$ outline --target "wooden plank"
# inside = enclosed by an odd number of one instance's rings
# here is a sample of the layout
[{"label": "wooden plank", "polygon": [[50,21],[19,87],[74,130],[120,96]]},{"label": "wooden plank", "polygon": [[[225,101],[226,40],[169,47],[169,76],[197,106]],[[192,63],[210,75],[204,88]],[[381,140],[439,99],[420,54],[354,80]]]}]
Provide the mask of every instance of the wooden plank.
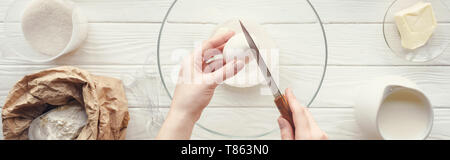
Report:
[{"label": "wooden plank", "polygon": [[317,22],[315,15],[311,8],[306,1],[290,0],[277,1],[269,0],[248,0],[244,1],[238,0],[217,0],[213,1],[207,0],[181,0],[176,3],[168,19],[169,22],[200,23],[220,23],[233,18],[240,18],[249,19],[261,23],[285,23],[308,22]]},{"label": "wooden plank", "polygon": [[[163,18],[167,11],[173,0],[129,0],[125,1],[121,0],[73,0],[82,11],[87,17],[90,22],[162,22]],[[11,3],[15,0],[2,0],[0,3],[0,13],[1,21],[3,21],[8,9],[12,5],[16,6],[16,8],[25,8],[28,0],[17,0],[16,3]],[[15,15],[16,19],[20,18],[20,15]]]},{"label": "wooden plank", "polygon": [[[174,11],[169,20],[176,22],[187,22],[194,23],[203,22],[201,23],[209,22],[216,23],[237,15],[242,16],[246,16],[267,23],[298,23],[315,21],[314,13],[305,1],[286,0],[282,1],[272,1],[268,0],[264,1],[250,1],[243,3],[240,1],[221,1],[195,0],[193,1],[181,1],[174,7]],[[382,22],[385,12],[393,0],[379,0],[375,1],[367,0],[338,0],[312,0],[311,2],[317,10],[323,21],[327,23],[363,22]],[[199,8],[198,6],[209,6]],[[248,12],[248,10],[252,10],[252,12]],[[264,12],[264,16],[260,15]],[[205,15],[213,15],[211,16],[203,16]]]},{"label": "wooden plank", "polygon": [[[448,75],[449,54],[445,54],[435,61],[422,64],[407,63],[394,57],[384,43],[381,31],[382,16],[392,0],[369,1],[343,0],[338,2],[334,0],[311,0],[325,21],[330,47],[330,67],[323,89],[313,107],[347,107],[345,108],[315,108],[311,109],[321,127],[328,132],[333,139],[361,139],[360,132],[355,124],[351,107],[358,86],[367,80],[379,76],[396,74],[412,79],[429,94],[434,107],[450,107],[447,101]],[[24,65],[28,62],[0,60],[0,77],[4,81],[0,86],[0,104],[4,104],[4,100],[11,86],[24,75],[52,66],[69,64],[80,66],[96,74],[116,77],[128,80],[132,79],[134,72],[143,68],[139,65],[118,65],[122,64],[143,64],[150,53],[151,64],[155,64],[156,39],[162,17],[172,0],[155,0],[151,1],[135,0],[128,1],[112,0],[75,0],[84,8],[92,24],[90,28],[93,33],[89,36],[88,43],[77,54],[65,56],[49,65]],[[262,1],[246,1],[244,6],[257,11],[250,13],[237,9],[241,7],[223,0],[211,2],[203,0],[196,0],[210,6],[214,3],[221,3],[229,7],[235,7],[235,13],[218,13],[215,7],[205,7],[198,10],[187,9],[194,1],[185,1],[179,4],[182,8],[178,10],[171,22],[182,23],[220,23],[230,15],[245,15],[263,23],[277,23],[264,25],[281,47],[285,57],[281,58],[281,63],[287,66],[281,67],[281,87],[294,86],[298,95],[305,95],[314,84],[320,69],[316,66],[296,66],[300,65],[317,65],[319,56],[310,56],[306,53],[318,53],[319,49],[298,50],[299,43],[314,46],[320,46],[320,36],[310,34],[318,29],[310,27],[318,24],[308,24],[314,21],[306,9],[293,12],[302,1],[293,0],[278,2],[266,0]],[[206,125],[215,126],[226,118],[239,116],[237,114],[247,113],[249,109],[240,107],[249,107],[253,110],[263,110],[256,117],[264,115],[275,115],[274,110],[263,112],[274,106],[263,106],[271,103],[268,98],[255,98],[250,95],[242,94],[236,97],[237,90],[228,90],[222,85],[215,95],[215,101],[207,108],[208,116],[201,119]],[[172,38],[168,38],[168,47],[181,47],[185,40],[202,39],[208,36],[215,25],[187,24],[168,24],[176,32]],[[140,118],[132,118],[128,139],[148,139],[155,135],[154,128],[145,128],[151,121],[137,120]],[[436,116],[437,117],[431,139],[448,139],[447,109],[437,109]],[[142,97],[129,98],[132,117],[147,117],[151,111],[149,104],[143,103]],[[209,133],[197,126],[192,139],[230,139]],[[274,10],[272,15],[256,16],[262,10],[268,10],[264,6],[275,8],[279,5],[285,5],[286,11]],[[156,66],[147,66],[146,69],[155,81],[141,80],[146,84],[158,82]],[[163,91],[158,91],[160,95],[158,100],[162,106],[167,106],[170,102]],[[11,0],[0,1],[0,18],[4,16],[5,10]],[[276,126],[273,121],[254,125],[264,129]],[[274,132],[261,139],[279,139],[279,132]],[[215,18],[202,19],[201,12],[216,15]],[[225,132],[235,132],[232,127],[220,128]],[[247,99],[262,100],[248,105]],[[402,66],[405,65],[438,65],[433,67],[423,66]],[[299,52],[306,57],[294,59]],[[243,129],[251,134],[250,130],[258,128]],[[192,43],[187,43],[183,46],[191,47]],[[25,64],[22,66],[16,66],[11,64]],[[377,65],[390,65],[383,68]],[[229,102],[230,97],[237,101]],[[365,67],[364,65],[376,65],[372,67]],[[132,22],[125,24],[116,24],[115,22],[123,23]],[[187,11],[195,13],[182,14]],[[150,130],[154,134],[146,134]],[[126,91],[129,96],[132,91]],[[4,30],[0,26],[0,33]],[[290,23],[280,25],[278,23]]]},{"label": "wooden plank", "polygon": [[[132,108],[137,107],[141,108],[154,107],[159,104],[158,95],[163,95],[162,88],[157,72],[156,67],[150,66],[134,65],[136,66],[77,66],[80,68],[87,70],[93,74],[98,75],[114,77],[123,80],[124,86],[128,99],[129,107]],[[0,79],[2,79],[2,83],[0,85],[0,104],[3,105],[10,90],[17,81],[27,74],[35,73],[41,70],[56,67],[56,65],[14,65],[10,66],[0,66]]]},{"label": "wooden plank", "polygon": [[126,137],[127,140],[151,139],[153,139],[156,137],[159,130],[165,118],[164,118],[167,111],[164,111],[159,109],[133,108],[129,108],[130,120],[128,124],[127,132]]},{"label": "wooden plank", "polygon": [[[263,27],[277,44],[277,48],[273,49],[279,49],[279,62],[283,65],[294,65],[298,64],[303,65],[320,65],[325,63],[325,46],[322,31],[319,24],[285,24],[283,25],[277,24],[275,25],[263,25]],[[213,24],[167,24],[164,29],[160,47],[162,63],[165,64],[178,64],[181,59],[182,59],[180,55],[185,55],[190,53],[194,48],[196,44],[200,44],[211,36],[215,30],[217,25]]]},{"label": "wooden plank", "polygon": [[356,22],[382,22],[385,13],[389,6],[393,0],[341,0],[338,1],[334,0],[311,0],[312,4],[317,7],[316,8],[324,22],[328,23],[351,22],[355,23]]},{"label": "wooden plank", "polygon": [[[84,45],[78,51],[64,56],[50,63],[53,64],[65,65],[76,64],[106,64],[110,65],[117,64],[143,64],[145,63],[156,64],[156,57],[157,39],[160,27],[160,24],[134,24],[96,23],[90,25],[89,35]],[[323,39],[320,29],[316,24],[306,24],[304,25],[266,25],[268,29],[278,43],[280,48],[280,63],[288,65],[297,64],[308,65],[325,64],[325,53]],[[211,35],[216,25],[183,24],[168,24],[164,30],[161,43],[161,59],[163,64],[178,64],[178,61],[172,61],[172,59],[182,59],[177,55],[184,54],[189,54],[194,47],[194,43],[200,43]],[[0,59],[0,64],[29,64],[29,62],[21,60],[14,60],[17,55],[3,50],[3,58]],[[18,23],[12,29],[8,29],[7,33],[20,34],[21,30]],[[5,33],[3,26],[0,29],[0,33]],[[8,37],[0,37],[4,40],[8,40]],[[297,34],[293,34],[287,30],[293,31]],[[3,45],[4,49],[10,46]],[[302,58],[296,58],[301,54]],[[316,34],[307,34],[309,33],[318,33]]]},{"label": "wooden plank", "polygon": [[[250,113],[255,109],[250,109],[236,108],[232,109],[220,108],[206,108],[199,123],[205,126],[210,126],[213,128],[220,129],[224,132],[232,133],[233,132],[240,132],[241,135],[252,135],[259,134],[258,130],[271,129],[275,130],[266,136],[258,137],[228,137],[214,134],[196,126],[193,132],[192,139],[276,139],[280,139],[280,136],[276,120],[276,116],[268,117],[262,115],[277,115],[270,109],[258,109],[257,115],[248,120],[254,128],[239,128],[244,126],[237,124],[236,120],[229,117],[236,117],[236,114],[240,115],[241,112]],[[330,139],[338,140],[339,139],[367,139],[360,129],[354,117],[353,108],[311,108],[310,111],[321,129],[325,131],[329,135]],[[130,109],[131,120],[130,121],[128,130],[127,139],[153,139],[159,130],[159,126],[152,129],[146,125],[153,121],[151,116],[150,111],[142,109]],[[434,109],[435,117],[432,131],[428,139],[449,139],[450,137],[448,126],[450,122],[448,119],[450,113],[450,109]],[[160,112],[165,116],[167,112],[167,109],[161,109]],[[159,118],[157,123],[162,123]]]},{"label": "wooden plank", "polygon": [[10,4],[15,0],[2,0],[0,3],[0,22],[3,22],[6,15],[7,11],[10,6]]},{"label": "wooden plank", "polygon": [[[173,22],[202,23],[217,23],[235,17],[246,17],[259,22],[268,23],[295,23],[316,22],[315,16],[311,9],[305,1],[291,0],[274,1],[270,0],[252,0],[243,2],[238,0],[218,0],[214,1],[202,0],[180,0],[174,7],[173,11],[170,15],[169,20]],[[126,1],[118,0],[74,0],[83,10],[91,22],[161,22],[173,0],[130,0]],[[387,9],[393,0],[325,0],[310,0],[325,23],[381,23]],[[13,0],[2,0],[0,3],[0,16],[2,21],[8,8]],[[434,5],[435,10],[440,10],[444,5]],[[450,21],[449,17],[445,21]]]},{"label": "wooden plank", "polygon": [[[436,107],[446,107],[450,105],[447,99],[448,95],[446,94],[450,87],[448,78],[450,75],[448,66],[368,66],[364,67],[358,66],[328,66],[325,80],[317,98],[312,105],[312,107],[339,107],[352,106],[358,91],[358,87],[372,79],[383,76],[394,75],[402,76],[406,78],[410,79],[419,85],[429,97],[432,103]],[[282,66],[280,69],[280,88],[292,87],[300,100],[306,105],[312,97],[313,93],[318,85],[323,68],[310,66]],[[210,106],[265,106],[273,104],[270,95],[260,95],[260,88],[253,88],[245,90],[222,86],[217,89]],[[161,104],[168,105],[170,101],[166,99],[161,99]],[[167,83],[172,92],[175,86],[173,82]],[[162,69],[164,73],[170,72],[173,68]],[[165,79],[171,79],[169,74],[165,74]]]},{"label": "wooden plank", "polygon": [[[260,108],[256,109],[244,108],[206,108],[199,123],[204,126],[219,130],[225,133],[234,133],[240,135],[255,135],[260,134],[260,131],[275,130],[269,134],[261,137],[228,137],[214,134],[196,126],[193,132],[192,139],[280,139],[279,131],[277,129],[276,118],[278,114],[274,108]],[[319,126],[329,135],[330,139],[366,139],[359,128],[353,116],[353,109],[349,108],[311,108],[310,110]],[[157,109],[141,108],[130,108],[129,110],[131,119],[130,119],[127,131],[126,139],[153,139],[157,134],[165,116],[168,110],[164,108]],[[435,117],[433,128],[429,139],[450,139],[450,132],[447,126],[450,125],[449,117],[450,109],[434,109]],[[255,113],[247,120],[249,124],[236,123],[236,117],[241,117],[246,113]],[[0,136],[0,141],[4,137]],[[0,134],[3,135],[1,129]]]},{"label": "wooden plank", "polygon": [[[241,106],[254,107],[259,107],[263,106],[274,105],[272,95],[266,86],[262,85],[249,88],[237,88],[225,85],[221,85],[216,89],[215,94],[209,106],[219,107],[230,106],[237,107]],[[319,86],[323,71],[323,67],[299,66],[281,66],[279,72],[279,83],[280,88],[293,87],[296,89],[296,93],[301,101],[306,104],[311,100]],[[178,67],[174,66],[169,66],[161,68],[164,74],[164,78],[169,91],[173,92],[178,76]],[[170,104],[170,100],[165,98],[161,98],[160,105],[166,105]],[[276,78],[277,72],[273,71],[272,74]]]},{"label": "wooden plank", "polygon": [[[130,120],[128,123],[127,133],[126,135],[126,139],[130,140],[141,139],[154,139],[160,128],[160,126],[164,119],[163,111],[144,108],[138,108],[140,109],[133,108],[129,108]],[[3,136],[2,121],[0,121],[0,140],[2,140],[5,138]]]},{"label": "wooden plank", "polygon": [[[328,64],[333,65],[430,65],[450,65],[450,48],[446,49],[444,53],[435,60],[424,63],[417,63],[409,62],[398,57],[390,50],[384,40],[382,28],[382,24],[327,24],[325,26],[328,43]],[[280,55],[279,59],[281,65],[323,65],[325,62],[325,45],[319,24],[270,24],[262,26],[268,32],[277,44],[280,51]],[[215,28],[214,24],[167,24],[164,29],[161,44],[161,63],[166,64],[178,64],[181,59],[181,55],[189,54],[196,44],[200,43],[211,35]],[[449,27],[449,24],[440,24],[444,27],[437,28],[443,30]]]},{"label": "wooden plank", "polygon": [[353,106],[353,103],[358,93],[358,86],[359,86],[373,79],[378,77],[392,75],[401,76],[409,79],[416,83],[427,95],[434,107],[446,107],[448,102],[448,96],[446,94],[450,86],[448,77],[450,77],[449,68],[445,66],[427,67],[406,67],[401,66],[397,67],[328,67],[326,78],[318,97],[313,106],[317,107],[322,106],[336,107],[339,106]]},{"label": "wooden plank", "polygon": [[[382,76],[393,75],[403,76],[417,83],[429,97],[434,107],[450,107],[447,91],[450,90],[449,80],[450,75],[448,66],[370,66],[366,67],[356,66],[329,66],[326,77],[321,90],[317,98],[312,105],[312,107],[344,107],[353,106],[354,98],[356,97],[359,86],[374,78]],[[96,75],[102,75],[115,77],[124,80],[126,84],[130,84],[136,79],[139,83],[137,91],[130,87],[128,91],[130,107],[136,107],[140,108],[149,106],[143,103],[145,97],[137,96],[133,96],[133,92],[142,95],[147,95],[138,92],[148,92],[148,95],[158,98],[154,103],[166,107],[170,104],[170,100],[160,84],[158,72],[156,66],[126,65],[101,65],[97,66],[93,65],[76,65],[79,67],[87,70]],[[300,101],[305,104],[309,101],[318,85],[322,70],[320,67],[308,66],[284,66],[280,68],[280,88],[292,87]],[[261,94],[261,88],[239,89],[222,85],[217,89],[209,107],[264,107],[273,105],[271,94]],[[12,65],[2,65],[0,68],[0,78],[3,82],[0,86],[0,102],[2,105],[9,91],[14,84],[25,75],[55,66],[43,65],[24,65],[20,66]],[[162,68],[166,76],[166,80],[170,80],[170,71],[175,70],[174,66],[169,66]],[[171,90],[175,87],[173,83],[166,83]],[[141,78],[135,77],[143,77],[144,66],[147,77]]]},{"label": "wooden plank", "polygon": [[[109,65],[118,64],[156,64],[157,39],[160,26],[159,24],[121,24],[111,23],[99,24],[90,24],[90,34],[85,44],[76,52],[62,57],[50,63],[53,64],[63,65],[80,64],[87,64],[92,65],[105,64]],[[385,43],[382,32],[382,26],[379,24],[330,24],[325,26],[327,34],[329,51],[328,64],[331,65],[450,65],[450,48],[447,49],[444,54],[433,61],[425,63],[412,63],[399,58],[392,53]],[[325,52],[322,34],[320,28],[317,24],[271,24],[263,26],[276,42],[280,50],[280,55],[279,60],[281,65],[323,65],[325,62]],[[196,43],[200,43],[211,35],[215,27],[213,24],[167,24],[164,30],[161,42],[161,64],[178,64],[182,56],[190,53]],[[5,58],[0,58],[0,64],[30,64],[25,61],[12,60],[10,59],[17,56],[9,52],[2,53]],[[20,32],[20,27],[17,27],[14,33]],[[5,29],[0,27],[0,34]]]},{"label": "wooden plank", "polygon": [[[409,62],[396,56],[388,47],[384,40],[383,33],[383,28],[381,24],[335,24],[331,25],[325,25],[329,47],[329,64],[334,65],[450,65],[450,50],[448,47],[441,56],[432,61],[424,63],[417,63]],[[440,33],[449,27],[449,24],[439,24],[443,27],[438,27],[437,29]]]}]

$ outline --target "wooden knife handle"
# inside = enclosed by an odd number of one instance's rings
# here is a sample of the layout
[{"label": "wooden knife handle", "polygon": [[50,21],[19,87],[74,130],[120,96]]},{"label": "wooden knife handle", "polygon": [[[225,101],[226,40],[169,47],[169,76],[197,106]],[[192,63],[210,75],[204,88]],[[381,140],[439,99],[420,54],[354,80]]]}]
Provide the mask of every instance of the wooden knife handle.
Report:
[{"label": "wooden knife handle", "polygon": [[284,95],[282,95],[277,97],[276,97],[274,101],[282,117],[286,119],[291,125],[294,129],[295,128],[292,115],[292,112],[289,105],[287,100]]}]

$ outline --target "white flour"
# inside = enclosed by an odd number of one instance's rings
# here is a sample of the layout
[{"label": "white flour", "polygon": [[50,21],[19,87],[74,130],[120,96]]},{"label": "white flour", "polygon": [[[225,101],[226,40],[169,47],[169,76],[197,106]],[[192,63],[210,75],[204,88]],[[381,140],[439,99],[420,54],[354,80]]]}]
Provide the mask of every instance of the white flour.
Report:
[{"label": "white flour", "polygon": [[[264,78],[262,74],[259,69],[257,62],[253,56],[250,48],[244,34],[242,33],[238,33],[229,40],[225,45],[223,52],[224,57],[230,62],[234,59],[245,60],[246,56],[249,60],[248,64],[235,76],[225,81],[225,84],[231,85],[237,87],[242,87],[242,88],[255,86],[263,82]],[[256,38],[253,34],[251,38]]]},{"label": "white flour", "polygon": [[83,127],[87,124],[87,115],[83,107],[77,102],[75,102],[53,109],[33,120],[29,127],[28,134],[30,140],[72,140],[76,138],[80,132]]}]

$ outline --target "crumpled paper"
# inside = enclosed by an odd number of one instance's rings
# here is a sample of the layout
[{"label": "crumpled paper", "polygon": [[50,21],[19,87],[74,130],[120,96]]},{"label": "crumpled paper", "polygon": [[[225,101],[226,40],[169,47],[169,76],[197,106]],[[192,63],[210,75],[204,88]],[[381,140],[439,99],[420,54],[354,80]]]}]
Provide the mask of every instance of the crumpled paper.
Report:
[{"label": "crumpled paper", "polygon": [[129,119],[128,105],[124,89],[121,80],[113,78],[92,75],[87,71],[74,67],[64,66],[45,70],[26,76],[17,83],[15,85],[10,92],[3,107],[2,111],[3,131],[4,139],[9,140],[24,140],[28,139],[28,129],[33,119],[39,116],[53,106],[60,106],[68,103],[74,99],[84,106],[88,119],[86,126],[81,131],[76,140],[116,140],[125,139],[126,131]]}]

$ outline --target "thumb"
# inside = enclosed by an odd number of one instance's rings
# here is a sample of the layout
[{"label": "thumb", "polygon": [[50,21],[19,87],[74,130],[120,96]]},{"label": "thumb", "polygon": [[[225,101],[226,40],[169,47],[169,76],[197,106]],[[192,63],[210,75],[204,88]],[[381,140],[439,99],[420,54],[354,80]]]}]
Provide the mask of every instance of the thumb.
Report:
[{"label": "thumb", "polygon": [[278,120],[279,128],[280,126],[281,138],[283,140],[294,140],[294,135],[293,130],[291,126],[287,120],[281,117],[279,117]]},{"label": "thumb", "polygon": [[212,73],[213,75],[214,81],[215,79],[216,84],[219,84],[228,79],[234,76],[240,71],[244,68],[245,63],[243,61],[237,60],[232,61],[234,62],[228,63],[226,65]]}]

